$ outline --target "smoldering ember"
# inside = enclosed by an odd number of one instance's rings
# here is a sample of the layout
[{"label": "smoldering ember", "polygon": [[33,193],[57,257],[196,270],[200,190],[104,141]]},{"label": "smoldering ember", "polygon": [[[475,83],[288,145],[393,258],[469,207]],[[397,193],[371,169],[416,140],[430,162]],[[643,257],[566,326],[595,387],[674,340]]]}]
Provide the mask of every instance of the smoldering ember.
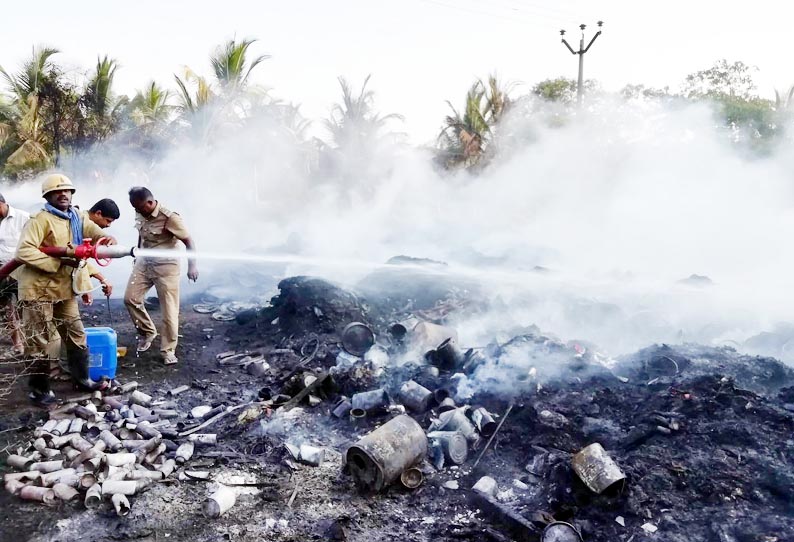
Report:
[{"label": "smoldering ember", "polygon": [[[182,333],[189,362],[172,373],[145,354],[122,357],[112,389],[78,396],[66,393],[64,403],[43,417],[24,408],[2,410],[5,458],[2,539],[57,540],[308,540],[781,541],[794,539],[793,492],[794,371],[774,359],[744,355],[729,347],[657,344],[613,360],[587,342],[559,339],[536,327],[515,329],[503,340],[477,345],[462,343],[449,323],[459,315],[493,309],[477,286],[422,273],[417,260],[398,258],[394,267],[369,274],[351,290],[317,277],[298,276],[280,280],[276,294],[267,304],[203,293],[191,300]],[[95,325],[108,324],[105,307],[87,307],[85,319]],[[134,338],[134,328],[115,319],[121,339]],[[5,399],[12,407],[25,405],[20,392]]]}]

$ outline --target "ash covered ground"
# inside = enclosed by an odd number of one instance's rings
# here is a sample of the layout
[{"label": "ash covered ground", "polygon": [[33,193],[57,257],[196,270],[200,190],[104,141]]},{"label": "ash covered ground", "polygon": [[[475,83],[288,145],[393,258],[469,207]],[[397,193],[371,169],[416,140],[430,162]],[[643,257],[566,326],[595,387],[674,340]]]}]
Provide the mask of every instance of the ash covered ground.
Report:
[{"label": "ash covered ground", "polygon": [[[279,283],[277,295],[263,307],[234,306],[233,320],[219,321],[191,309],[196,303],[222,304],[218,299],[193,299],[183,307],[180,365],[165,368],[150,354],[121,358],[118,381],[139,381],[140,389],[158,399],[182,383],[191,387],[175,399],[182,414],[199,405],[245,405],[205,430],[218,434],[218,445],[199,448],[184,468],[210,472],[212,479],[232,485],[238,493],[236,504],[217,520],[201,515],[211,482],[170,477],[131,497],[131,515],[120,519],[109,505],[88,511],[80,504],[61,504],[50,508],[4,493],[0,497],[0,540],[262,540],[285,541],[326,540],[374,541],[539,540],[549,521],[570,522],[585,541],[664,541],[773,542],[794,540],[794,438],[794,372],[776,359],[744,355],[731,348],[695,345],[653,345],[616,360],[602,354],[591,344],[557,339],[539,328],[524,328],[502,343],[460,346],[462,352],[473,346],[465,366],[430,371],[425,346],[395,338],[389,326],[408,317],[440,325],[462,312],[486,311],[488,302],[475,286],[386,271],[368,276],[352,291],[313,277],[292,277]],[[399,387],[410,378],[431,390],[447,389],[459,406],[484,407],[503,425],[475,468],[474,464],[489,439],[473,441],[464,464],[435,468],[432,457],[419,464],[425,481],[414,490],[397,483],[378,493],[361,492],[343,466],[343,455],[350,445],[400,412]],[[594,441],[602,445],[627,478],[601,495],[588,489],[571,467],[572,456]],[[47,414],[28,408],[21,383],[2,407],[0,443],[7,453],[25,445]],[[340,398],[381,387],[388,393],[390,408],[357,422],[331,415]],[[376,345],[359,359],[344,352],[341,331],[351,322],[365,322],[374,332]],[[217,360],[227,351],[263,356],[269,368],[254,376],[242,366]],[[316,468],[293,459],[285,444],[323,447],[325,458]],[[306,376],[329,376],[312,393],[319,401],[304,401],[287,411],[282,403],[299,393]],[[134,345],[134,332],[120,305],[114,305],[114,321],[121,344]],[[491,476],[499,485],[488,505],[470,488],[483,476]],[[108,325],[107,309],[98,305],[85,310],[87,325]],[[440,412],[435,404],[428,412],[408,412],[426,431]],[[63,384],[58,390],[65,399],[71,394]]]}]

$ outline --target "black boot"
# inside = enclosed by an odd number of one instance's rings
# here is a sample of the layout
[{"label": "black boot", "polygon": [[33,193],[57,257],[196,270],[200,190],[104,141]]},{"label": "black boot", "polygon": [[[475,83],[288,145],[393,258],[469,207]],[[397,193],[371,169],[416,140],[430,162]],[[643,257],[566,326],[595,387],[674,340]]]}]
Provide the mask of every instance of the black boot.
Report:
[{"label": "black boot", "polygon": [[67,362],[75,387],[83,391],[92,391],[103,390],[107,388],[109,383],[106,378],[96,382],[89,377],[89,361],[88,348],[75,347],[67,348]]},{"label": "black boot", "polygon": [[37,406],[48,408],[56,404],[57,400],[50,388],[49,375],[49,363],[47,359],[35,359],[31,367],[31,373],[28,383],[30,390],[29,397],[33,403]]}]

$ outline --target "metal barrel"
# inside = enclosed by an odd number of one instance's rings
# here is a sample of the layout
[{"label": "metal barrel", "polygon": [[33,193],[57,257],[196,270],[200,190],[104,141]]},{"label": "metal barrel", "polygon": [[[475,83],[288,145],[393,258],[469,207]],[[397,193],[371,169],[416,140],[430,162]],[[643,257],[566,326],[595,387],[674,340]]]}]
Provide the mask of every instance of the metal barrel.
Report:
[{"label": "metal barrel", "polygon": [[351,401],[352,409],[360,409],[370,413],[385,409],[385,408],[388,403],[388,396],[383,388],[379,388],[371,391],[357,393],[352,396]]},{"label": "metal barrel", "polygon": [[616,484],[625,480],[625,475],[599,443],[592,443],[573,456],[572,465],[575,472],[590,490],[599,494]]},{"label": "metal barrel", "polygon": [[471,418],[481,435],[485,437],[490,437],[494,432],[497,426],[497,424],[492,416],[486,409],[481,407],[474,410],[471,415]]},{"label": "metal barrel", "polygon": [[434,431],[427,434],[428,439],[439,442],[442,448],[445,458],[454,464],[459,465],[466,461],[468,453],[468,442],[464,435],[458,431]]},{"label": "metal barrel", "polygon": [[436,349],[435,364],[441,368],[451,370],[459,368],[463,364],[464,356],[455,339],[451,338],[446,338]]},{"label": "metal barrel", "polygon": [[347,450],[347,465],[356,484],[360,489],[370,491],[380,491],[399,478],[403,471],[417,463],[426,455],[428,444],[427,438],[421,426],[407,415],[399,415],[362,438]]},{"label": "metal barrel", "polygon": [[429,409],[430,402],[433,398],[433,394],[431,391],[412,380],[408,380],[401,386],[399,394],[400,401],[409,409],[418,413],[424,412]]}]

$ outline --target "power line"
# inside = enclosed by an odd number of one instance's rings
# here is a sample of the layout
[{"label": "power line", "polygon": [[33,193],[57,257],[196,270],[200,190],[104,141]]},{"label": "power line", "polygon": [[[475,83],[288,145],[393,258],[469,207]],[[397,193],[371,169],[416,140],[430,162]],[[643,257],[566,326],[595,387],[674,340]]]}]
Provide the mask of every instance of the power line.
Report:
[{"label": "power line", "polygon": [[512,16],[507,16],[496,13],[485,11],[472,9],[458,5],[453,5],[442,2],[438,0],[418,0],[418,1],[427,3],[457,11],[470,13],[477,15],[482,15],[500,19],[514,23],[530,25],[540,27],[546,29],[554,27],[551,23],[542,23]]},{"label": "power line", "polygon": [[533,4],[519,5],[508,3],[503,0],[484,0],[484,3],[514,12],[524,13],[533,16],[546,18],[560,21],[569,22],[576,19],[575,13],[557,10],[546,7]]}]

